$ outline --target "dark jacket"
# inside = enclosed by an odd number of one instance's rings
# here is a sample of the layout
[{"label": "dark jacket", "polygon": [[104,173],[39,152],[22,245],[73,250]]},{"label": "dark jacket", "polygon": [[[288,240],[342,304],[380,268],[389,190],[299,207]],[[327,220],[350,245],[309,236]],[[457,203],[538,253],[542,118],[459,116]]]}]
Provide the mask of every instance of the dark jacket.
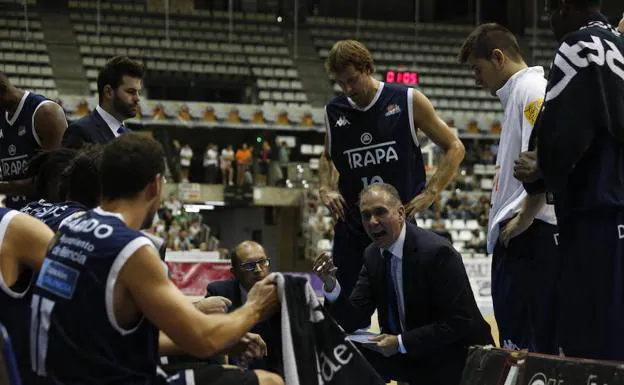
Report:
[{"label": "dark jacket", "polygon": [[[407,352],[407,357],[413,364],[413,369],[429,384],[459,384],[466,357],[468,346],[493,344],[489,326],[478,309],[461,257],[446,240],[431,232],[407,223],[403,255],[403,294],[405,302],[405,331],[402,335],[403,344]],[[364,251],[364,264],[350,299],[341,294],[336,301],[328,305],[328,309],[346,331],[351,332],[369,325],[372,314],[377,308],[380,327],[383,333],[387,330],[387,308],[384,260],[377,246],[371,245]]]},{"label": "dark jacket", "polygon": [[79,149],[86,143],[100,144],[109,142],[115,139],[115,136],[104,120],[96,110],[93,110],[90,114],[70,124],[64,134],[62,141],[62,147]]}]

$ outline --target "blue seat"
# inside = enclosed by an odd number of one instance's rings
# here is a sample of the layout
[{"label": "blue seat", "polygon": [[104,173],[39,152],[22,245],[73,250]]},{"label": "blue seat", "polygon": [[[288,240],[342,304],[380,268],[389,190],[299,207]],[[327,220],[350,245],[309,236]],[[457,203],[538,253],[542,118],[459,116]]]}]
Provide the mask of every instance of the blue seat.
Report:
[{"label": "blue seat", "polygon": [[21,385],[22,383],[20,377],[14,352],[8,333],[5,327],[0,322],[0,385]]}]

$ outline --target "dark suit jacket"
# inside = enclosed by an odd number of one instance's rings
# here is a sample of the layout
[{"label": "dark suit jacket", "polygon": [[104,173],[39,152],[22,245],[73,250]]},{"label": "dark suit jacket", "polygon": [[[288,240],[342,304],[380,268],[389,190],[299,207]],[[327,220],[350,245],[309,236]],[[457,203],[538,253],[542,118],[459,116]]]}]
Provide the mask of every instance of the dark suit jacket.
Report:
[{"label": "dark suit jacket", "polygon": [[[257,324],[250,332],[258,334],[262,337],[267,345],[268,355],[265,359],[256,360],[250,364],[250,369],[264,369],[283,374],[282,354],[281,343],[281,327],[279,317],[273,317],[269,320]],[[229,312],[236,310],[243,305],[241,295],[239,281],[235,279],[219,281],[210,283],[207,287],[207,296],[223,296],[233,302]]]},{"label": "dark suit jacket", "polygon": [[115,139],[115,136],[104,120],[96,110],[93,110],[90,114],[70,124],[64,134],[62,141],[62,147],[79,149],[86,143],[100,144],[109,142]]},{"label": "dark suit jacket", "polygon": [[[403,344],[407,352],[407,357],[413,364],[412,370],[427,384],[459,384],[468,346],[493,344],[489,326],[482,316],[476,304],[461,257],[448,241],[430,231],[420,229],[415,225],[407,223],[403,255],[403,294],[405,302],[405,316],[406,330],[402,335]],[[371,244],[364,252],[364,264],[350,299],[341,294],[335,302],[328,304],[328,309],[345,330],[351,332],[369,325],[372,314],[377,308],[381,332],[387,331],[387,308],[384,261],[378,248]]]}]

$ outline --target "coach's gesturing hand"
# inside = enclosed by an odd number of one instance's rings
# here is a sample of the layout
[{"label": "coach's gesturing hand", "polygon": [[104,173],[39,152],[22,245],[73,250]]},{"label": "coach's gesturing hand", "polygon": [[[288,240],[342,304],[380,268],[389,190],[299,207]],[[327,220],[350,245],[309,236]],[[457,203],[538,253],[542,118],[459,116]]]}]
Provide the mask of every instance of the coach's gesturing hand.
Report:
[{"label": "coach's gesturing hand", "polygon": [[336,191],[327,189],[322,187],[319,191],[320,200],[330,211],[334,219],[335,220],[340,219],[344,221],[345,217],[345,208],[344,210],[346,204],[344,199],[340,193]]},{"label": "coach's gesturing hand", "polygon": [[319,277],[324,284],[325,290],[330,293],[335,288],[336,282],[336,273],[337,269],[334,265],[331,255],[325,252],[319,255],[316,259],[314,263],[313,270],[315,274]]}]

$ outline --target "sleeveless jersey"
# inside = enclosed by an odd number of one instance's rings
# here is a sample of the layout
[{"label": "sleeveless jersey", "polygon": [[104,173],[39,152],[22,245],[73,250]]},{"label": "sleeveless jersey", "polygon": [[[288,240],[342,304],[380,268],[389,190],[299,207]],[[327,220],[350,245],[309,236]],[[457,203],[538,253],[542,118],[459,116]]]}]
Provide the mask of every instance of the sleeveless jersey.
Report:
[{"label": "sleeveless jersey", "polygon": [[71,218],[60,226],[55,239],[47,255],[34,288],[31,305],[31,356],[34,371],[51,383],[74,384],[147,384],[160,383],[156,376],[156,365],[158,361],[158,329],[145,318],[131,329],[125,329],[118,324],[114,314],[113,293],[118,274],[133,253],[145,245],[154,246],[141,232],[128,228],[120,215],[97,208]]},{"label": "sleeveless jersey", "polygon": [[[1,181],[10,181],[23,179],[25,172],[30,160],[37,150],[41,150],[41,145],[34,126],[34,117],[37,110],[43,103],[53,103],[42,96],[26,91],[19,104],[13,116],[10,120],[7,112],[0,120],[0,155]],[[5,206],[10,208],[19,209],[34,199],[22,196],[14,196],[8,195],[5,200]]]},{"label": "sleeveless jersey", "polygon": [[76,202],[69,201],[57,203],[53,203],[42,199],[41,200],[29,203],[20,210],[22,212],[30,215],[45,223],[51,229],[56,232],[64,220],[77,212],[89,210],[86,207]]},{"label": "sleeveless jersey", "polygon": [[[28,380],[31,374],[28,345],[29,347],[29,331],[30,307],[31,285],[33,277],[33,271],[29,269],[23,272],[15,283],[10,288],[6,284],[0,267],[0,310],[0,322],[6,327],[13,346],[23,383],[30,383]],[[0,208],[0,245],[2,245],[7,227],[11,221],[20,212],[13,210],[4,208]]]},{"label": "sleeveless jersey", "polygon": [[394,186],[398,191],[404,203],[408,202],[424,188],[426,181],[425,169],[413,121],[413,89],[402,86],[381,83],[378,92],[370,105],[363,109],[357,106],[346,96],[339,96],[332,100],[326,107],[329,152],[332,160],[339,173],[339,190],[348,204],[357,204],[360,191],[371,183],[385,182]]}]

